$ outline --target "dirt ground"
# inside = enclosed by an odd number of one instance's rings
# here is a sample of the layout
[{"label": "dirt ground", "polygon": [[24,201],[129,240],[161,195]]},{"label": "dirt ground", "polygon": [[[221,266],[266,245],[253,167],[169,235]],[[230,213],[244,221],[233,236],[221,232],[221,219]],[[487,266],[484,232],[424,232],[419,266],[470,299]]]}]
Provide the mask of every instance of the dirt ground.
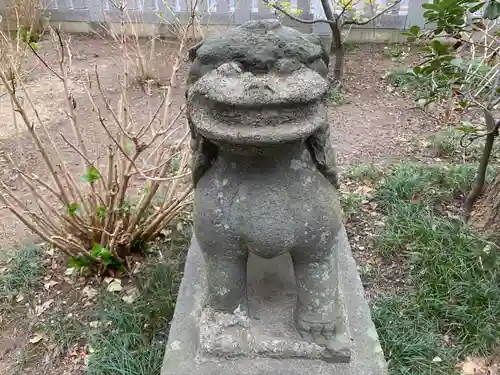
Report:
[{"label": "dirt ground", "polygon": [[[330,107],[329,118],[332,128],[332,140],[338,152],[338,162],[341,169],[360,162],[389,163],[413,154],[409,145],[412,138],[426,135],[435,129],[435,124],[409,100],[390,92],[382,76],[395,65],[383,52],[383,45],[361,45],[348,52],[345,71],[345,105]],[[101,155],[106,146],[106,137],[82,85],[87,74],[93,74],[96,67],[106,94],[111,102],[115,102],[120,95],[116,77],[123,69],[121,52],[109,41],[93,37],[73,36],[71,42],[73,53],[72,88],[77,106],[77,116],[91,155]],[[68,162],[69,168],[77,174],[81,173],[79,159],[62,138],[60,134],[72,135],[64,109],[64,93],[62,85],[36,58],[32,58],[27,65],[31,71],[27,86],[39,115],[46,125],[47,135],[42,136],[46,142],[49,137]],[[15,161],[27,171],[41,176],[48,177],[43,163],[28,134],[23,130],[18,136],[12,120],[10,101],[0,90],[0,154],[11,154]],[[34,238],[21,223],[6,210],[1,210],[0,216],[0,259],[6,255],[10,249]],[[148,98],[138,84],[131,83],[129,88],[131,115],[139,124],[149,120],[149,108],[159,104],[159,95]],[[3,365],[13,360],[22,342],[26,342],[26,336],[14,326],[4,328],[0,340],[0,374]],[[168,44],[158,42],[151,64],[154,68],[157,87],[168,83],[169,71]],[[29,192],[4,163],[1,178],[25,201],[30,201]],[[50,66],[57,64],[57,57],[47,40],[40,43],[40,53]],[[76,374],[73,361],[64,358],[55,366],[49,366],[58,374]],[[180,106],[184,99],[183,79],[175,90],[174,106]],[[46,364],[41,363],[37,373],[44,371],[48,374]],[[178,74],[184,76],[185,72],[184,66]],[[91,92],[97,93],[95,86]]]}]

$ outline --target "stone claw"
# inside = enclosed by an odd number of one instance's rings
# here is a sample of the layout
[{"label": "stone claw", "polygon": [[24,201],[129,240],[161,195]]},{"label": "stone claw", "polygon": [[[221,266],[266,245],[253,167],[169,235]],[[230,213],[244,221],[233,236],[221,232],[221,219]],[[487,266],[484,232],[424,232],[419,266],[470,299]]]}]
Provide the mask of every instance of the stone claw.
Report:
[{"label": "stone claw", "polygon": [[322,323],[310,322],[298,319],[296,323],[296,326],[299,333],[304,340],[315,343],[325,348],[323,355],[323,360],[330,362],[349,362],[350,358],[350,350],[349,339],[343,335],[337,336],[334,334],[336,329],[335,324],[330,322]]},{"label": "stone claw", "polygon": [[302,338],[306,340],[328,348],[335,334],[335,324],[331,322],[320,323],[314,322],[309,322],[298,318],[297,323],[297,329]]}]

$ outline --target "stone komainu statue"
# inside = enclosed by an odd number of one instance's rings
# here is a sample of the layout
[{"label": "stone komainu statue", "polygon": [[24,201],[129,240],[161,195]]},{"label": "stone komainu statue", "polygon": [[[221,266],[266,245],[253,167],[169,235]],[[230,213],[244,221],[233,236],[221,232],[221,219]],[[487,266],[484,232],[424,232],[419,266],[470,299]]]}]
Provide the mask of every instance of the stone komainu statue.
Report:
[{"label": "stone komainu statue", "polygon": [[304,34],[282,25],[278,20],[249,21],[241,26],[207,38],[192,50],[187,92],[188,118],[192,137],[193,159],[193,179],[195,187],[194,232],[207,263],[209,306],[216,310],[232,313],[236,308],[247,309],[246,264],[250,252],[264,258],[272,258],[287,252],[291,254],[297,286],[296,327],[301,335],[327,347],[334,346],[337,291],[336,237],[342,224],[335,188],[338,184],[330,138],[325,99],[328,89],[327,75],[329,58],[317,36]]}]

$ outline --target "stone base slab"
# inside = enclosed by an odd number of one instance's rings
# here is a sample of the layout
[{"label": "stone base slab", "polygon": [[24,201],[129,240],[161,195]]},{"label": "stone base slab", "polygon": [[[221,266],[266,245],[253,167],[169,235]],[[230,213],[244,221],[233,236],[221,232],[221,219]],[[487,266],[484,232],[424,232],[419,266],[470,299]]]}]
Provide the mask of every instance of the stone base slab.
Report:
[{"label": "stone base slab", "polygon": [[[204,307],[207,294],[207,284],[204,260],[197,241],[193,238],[188,254],[184,274],[170,331],[161,375],[308,375],[338,375],[387,375],[386,365],[362,286],[344,229],[337,238],[339,281],[339,299],[341,308],[339,317],[344,325],[338,334],[341,349],[330,363],[321,359],[322,347],[303,341],[293,328],[293,313],[296,295],[290,256],[286,254],[272,260],[264,260],[252,255],[249,260],[249,306],[250,316],[241,315],[238,311],[234,314],[219,314]],[[233,343],[226,348],[217,344],[217,340],[223,343]],[[217,327],[215,331],[209,328]]]}]

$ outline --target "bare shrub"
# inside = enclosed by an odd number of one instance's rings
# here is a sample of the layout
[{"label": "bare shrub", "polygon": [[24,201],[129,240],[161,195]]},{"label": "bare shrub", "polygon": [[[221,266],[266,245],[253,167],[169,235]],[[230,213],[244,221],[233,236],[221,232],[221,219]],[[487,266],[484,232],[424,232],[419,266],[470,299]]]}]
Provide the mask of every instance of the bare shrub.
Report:
[{"label": "bare shrub", "polygon": [[[122,52],[123,70],[120,76],[120,97],[117,103],[112,103],[106,95],[97,68],[85,80],[84,88],[94,113],[107,137],[106,157],[102,158],[92,156],[82,132],[84,125],[78,120],[70,75],[72,57],[69,38],[65,38],[57,29],[49,28],[50,37],[59,58],[58,66],[51,66],[37,53],[36,48],[28,44],[31,51],[51,74],[61,82],[64,88],[67,123],[73,132],[72,140],[60,132],[63,141],[80,157],[83,169],[77,178],[49,135],[47,124],[42,120],[26,89],[24,80],[12,57],[6,55],[0,67],[0,81],[12,101],[14,110],[20,115],[24,129],[31,137],[44,162],[50,179],[26,172],[15,163],[9,154],[5,157],[30,191],[35,205],[27,206],[4,181],[0,181],[0,201],[25,225],[44,240],[70,257],[73,266],[102,271],[112,268],[127,268],[130,255],[145,243],[157,237],[166,226],[190,204],[192,195],[189,167],[189,150],[185,142],[188,133],[187,126],[181,118],[185,107],[176,110],[172,104],[172,93],[178,82],[178,73],[187,51],[187,30],[193,25],[191,20],[178,41],[176,49],[165,64],[170,70],[169,84],[163,87],[162,103],[156,108],[150,108],[150,117],[147,123],[139,124],[131,117],[130,100],[127,93],[130,57],[124,21],[115,36]],[[147,98],[152,98],[151,85],[146,85]],[[8,74],[14,72],[16,80],[10,80]],[[8,36],[1,34],[3,41],[8,43]]]},{"label": "bare shrub", "polygon": [[[99,25],[105,32],[108,37],[115,41],[117,46],[126,47],[125,52],[127,56],[127,61],[131,64],[129,73],[133,79],[143,87],[152,83],[158,85],[164,84],[159,78],[158,72],[155,68],[155,59],[157,52],[157,46],[163,44],[176,44],[179,40],[183,39],[185,44],[192,46],[203,36],[202,25],[200,21],[200,13],[197,8],[201,5],[201,0],[185,1],[185,8],[187,13],[191,15],[189,23],[184,25],[170,5],[167,0],[161,0],[164,4],[168,14],[158,13],[157,15],[160,22],[152,27],[147,36],[141,35],[138,24],[139,25],[143,22],[139,19],[133,18],[126,10],[126,3],[117,3],[110,1],[111,6],[119,12],[120,16],[119,22],[120,26],[120,30],[116,29],[116,22],[114,22],[105,14],[105,21]],[[123,43],[122,38],[126,37],[121,33],[121,29],[127,29],[127,43]],[[165,34],[160,36],[160,29]]]},{"label": "bare shrub", "polygon": [[6,3],[9,17],[17,21],[16,22],[17,30],[23,32],[31,34],[33,38],[40,33],[42,26],[41,27],[42,3],[40,0],[7,0]]}]

